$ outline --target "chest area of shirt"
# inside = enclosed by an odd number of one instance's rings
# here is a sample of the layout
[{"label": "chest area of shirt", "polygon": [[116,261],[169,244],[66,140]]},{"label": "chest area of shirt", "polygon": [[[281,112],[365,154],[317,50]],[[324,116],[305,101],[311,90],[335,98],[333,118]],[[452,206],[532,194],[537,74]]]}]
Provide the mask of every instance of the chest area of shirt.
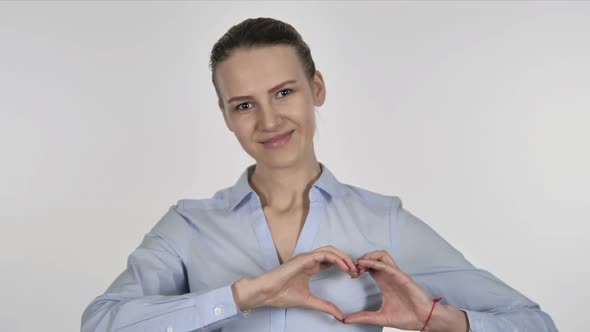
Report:
[{"label": "chest area of shirt", "polygon": [[[235,220],[220,222],[222,216],[213,214],[201,215],[200,226],[191,236],[190,248],[187,254],[187,274],[192,291],[204,291],[232,283],[242,277],[256,277],[281,264],[280,260],[286,260],[299,253],[309,251],[327,245],[335,246],[354,260],[366,252],[377,250],[390,250],[389,217],[387,211],[353,204],[335,204],[328,206],[320,204],[312,204],[307,212],[296,213],[289,219],[281,220],[279,215],[265,214],[262,207],[254,205],[242,211]],[[313,276],[311,280],[330,278],[340,280],[329,287],[320,287],[327,297],[341,289],[343,279],[329,270],[324,270]],[[360,282],[358,287],[359,295],[364,291]]]}]

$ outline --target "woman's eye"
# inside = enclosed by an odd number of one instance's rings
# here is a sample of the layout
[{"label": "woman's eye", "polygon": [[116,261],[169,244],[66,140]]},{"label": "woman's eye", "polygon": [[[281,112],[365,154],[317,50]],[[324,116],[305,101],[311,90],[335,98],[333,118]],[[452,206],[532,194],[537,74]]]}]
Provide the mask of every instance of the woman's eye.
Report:
[{"label": "woman's eye", "polygon": [[[280,97],[285,97],[291,94],[294,91],[291,89],[283,89],[278,92],[278,95],[282,96]],[[235,109],[235,110],[240,111],[242,111],[250,109],[252,107],[249,107],[245,108],[241,106],[252,104],[248,102],[247,103],[243,103],[236,106]]]},{"label": "woman's eye", "polygon": [[[282,96],[286,96],[292,93],[293,90],[289,89],[285,89],[278,92],[278,94]],[[284,93],[284,92],[289,92],[285,94]]]},{"label": "woman's eye", "polygon": [[246,110],[250,108],[242,108],[241,106],[250,104],[249,102],[247,103],[243,103],[236,106],[236,110],[242,111],[240,110]]}]

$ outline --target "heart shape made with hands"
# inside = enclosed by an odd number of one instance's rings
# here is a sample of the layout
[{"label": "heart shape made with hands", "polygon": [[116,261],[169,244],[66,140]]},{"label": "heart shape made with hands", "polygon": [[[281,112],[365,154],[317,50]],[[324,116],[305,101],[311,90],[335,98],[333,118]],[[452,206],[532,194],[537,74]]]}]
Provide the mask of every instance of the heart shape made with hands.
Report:
[{"label": "heart shape made with hands", "polygon": [[357,279],[367,272],[369,273],[381,291],[381,307],[375,311],[357,311],[336,319],[345,324],[369,324],[408,330],[421,330],[430,316],[431,309],[437,301],[432,298],[425,289],[419,285],[407,274],[400,270],[396,263],[386,250],[377,250],[366,254],[358,258],[355,265],[358,276],[350,278]]},{"label": "heart shape made with hands", "polygon": [[[386,250],[371,251],[357,258],[356,264],[342,251],[332,246],[325,246],[311,251],[299,254],[282,264],[256,278],[239,279],[244,287],[236,287],[236,297],[240,298],[238,289],[259,291],[246,294],[244,298],[254,303],[253,307],[264,305],[279,307],[302,307],[326,313],[346,324],[354,323],[369,324],[406,330],[423,330],[429,320],[436,301],[429,295],[427,291],[414,281],[410,275],[402,271]],[[355,301],[368,299],[367,294],[374,295],[375,284],[371,285],[372,289],[367,289],[369,279],[365,278],[357,283],[335,275],[345,271],[353,278],[357,278],[368,272],[380,290],[381,304],[377,311],[365,311],[369,308]],[[461,314],[459,310],[442,305],[440,314],[432,320],[438,321],[443,317],[447,318],[452,315],[451,322],[462,330],[467,316]],[[345,316],[338,306],[329,300],[341,300],[351,314]],[[335,265],[340,271],[331,269]],[[373,296],[371,304],[376,303]],[[317,293],[311,290],[314,286]],[[314,277],[320,273],[320,278]],[[249,307],[247,302],[244,306]]]},{"label": "heart shape made with hands", "polygon": [[[342,314],[342,319],[333,314],[333,317],[343,323],[348,311],[349,314],[357,310],[369,310],[367,306],[367,297],[375,294],[375,288],[373,280],[369,281],[364,278],[369,276],[362,276],[371,269],[353,263],[355,268],[349,272],[340,269],[333,266],[328,266],[324,267],[310,278],[310,292],[316,297],[337,307]],[[376,305],[372,305],[373,309],[377,309]],[[367,293],[368,288],[372,289]],[[376,302],[374,297],[372,302]],[[371,286],[368,285],[372,282]]]}]

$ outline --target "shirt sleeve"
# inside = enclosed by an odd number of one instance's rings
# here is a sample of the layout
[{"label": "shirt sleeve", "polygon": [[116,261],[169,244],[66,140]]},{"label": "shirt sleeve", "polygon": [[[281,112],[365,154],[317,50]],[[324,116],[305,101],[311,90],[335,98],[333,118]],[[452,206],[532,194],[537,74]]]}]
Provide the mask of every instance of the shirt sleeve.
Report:
[{"label": "shirt sleeve", "polygon": [[463,254],[446,241],[425,223],[402,207],[401,199],[393,197],[390,224],[391,222],[392,255],[401,270],[407,273],[433,297],[444,297],[441,303],[451,305],[466,312],[470,326],[470,331],[479,332],[532,331],[530,332],[558,331],[550,315],[541,310],[540,306],[503,282],[487,271],[475,267],[464,258]]},{"label": "shirt sleeve", "polygon": [[98,332],[106,331],[129,332],[168,332],[209,331],[217,329],[229,322],[242,317],[248,313],[240,313],[232,296],[231,285],[227,285],[211,290],[189,292],[188,280],[181,253],[177,248],[188,235],[184,220],[172,206],[153,229],[145,235],[141,243],[128,257],[126,269],[119,275],[103,294],[95,298],[84,310],[81,322],[81,332]]}]

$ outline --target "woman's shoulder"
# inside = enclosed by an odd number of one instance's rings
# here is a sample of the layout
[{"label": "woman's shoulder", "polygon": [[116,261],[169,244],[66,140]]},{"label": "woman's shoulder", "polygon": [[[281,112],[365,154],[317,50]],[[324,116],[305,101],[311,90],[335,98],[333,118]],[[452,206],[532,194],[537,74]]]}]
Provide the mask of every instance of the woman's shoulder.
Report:
[{"label": "woman's shoulder", "polygon": [[379,206],[389,208],[395,208],[401,206],[401,200],[399,196],[390,194],[386,194],[358,186],[350,184],[345,184],[343,183],[346,193],[343,197],[348,197],[348,199],[356,199],[367,204]]},{"label": "woman's shoulder", "polygon": [[175,205],[179,210],[203,210],[220,209],[227,208],[231,187],[227,187],[219,190],[210,197],[194,198],[182,198],[178,199]]},{"label": "woman's shoulder", "polygon": [[166,212],[152,228],[150,232],[156,232],[166,237],[172,238],[182,236],[187,230],[187,226],[197,222],[202,223],[213,218],[228,215],[225,211],[227,208],[227,200],[224,196],[224,190],[220,190],[214,196],[207,198],[183,198],[177,199],[176,203],[169,206]]}]

